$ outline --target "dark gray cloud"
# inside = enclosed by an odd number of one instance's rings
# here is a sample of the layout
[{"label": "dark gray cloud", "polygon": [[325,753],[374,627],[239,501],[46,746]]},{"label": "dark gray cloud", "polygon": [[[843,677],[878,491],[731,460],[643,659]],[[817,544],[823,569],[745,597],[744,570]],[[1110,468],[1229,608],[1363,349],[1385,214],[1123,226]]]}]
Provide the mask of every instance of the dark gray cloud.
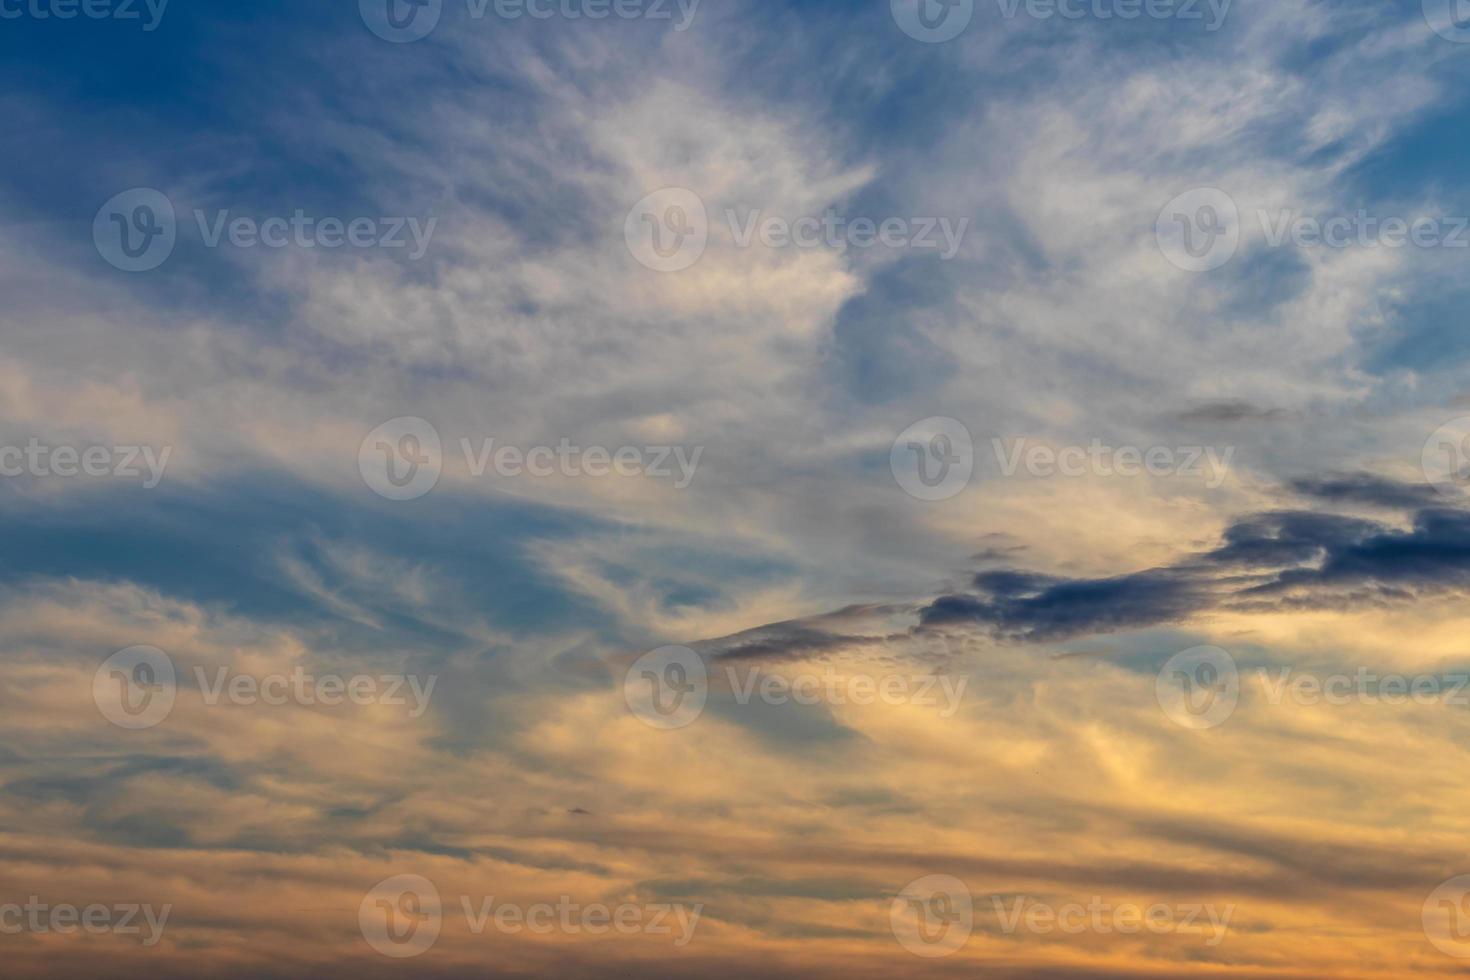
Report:
[{"label": "dark gray cloud", "polygon": [[[1306,511],[1279,511],[1248,516],[1227,528],[1220,546],[1171,565],[1110,578],[1068,579],[1015,570],[985,571],[973,577],[974,593],[943,595],[920,612],[921,625],[929,629],[968,623],[981,625],[999,639],[1043,641],[1179,623],[1211,609],[1242,611],[1296,608],[1345,608],[1404,601],[1448,591],[1470,590],[1470,512],[1442,507],[1423,507],[1406,530],[1362,518]],[[1335,477],[1309,484],[1317,497],[1330,500],[1402,505],[1427,499],[1418,489],[1373,477]]]},{"label": "dark gray cloud", "polygon": [[1360,503],[1395,509],[1409,509],[1434,506],[1442,502],[1437,490],[1430,486],[1419,484],[1411,484],[1372,474],[1350,473],[1297,479],[1291,483],[1291,489],[1297,493],[1329,502]]},{"label": "dark gray cloud", "polygon": [[1178,420],[1188,423],[1235,423],[1251,421],[1278,421],[1289,417],[1289,413],[1280,409],[1257,406],[1242,400],[1223,400],[1200,404],[1178,414]]},{"label": "dark gray cloud", "polygon": [[721,660],[734,661],[760,661],[798,659],[824,654],[838,648],[879,643],[882,638],[831,633],[796,622],[765,627],[713,643],[715,655]]}]

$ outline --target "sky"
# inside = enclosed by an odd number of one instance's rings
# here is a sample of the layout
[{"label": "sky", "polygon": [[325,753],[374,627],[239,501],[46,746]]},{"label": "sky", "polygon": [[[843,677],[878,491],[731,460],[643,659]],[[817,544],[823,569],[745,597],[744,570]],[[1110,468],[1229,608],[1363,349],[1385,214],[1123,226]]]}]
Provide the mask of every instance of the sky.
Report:
[{"label": "sky", "polygon": [[1470,237],[1470,3],[1456,0],[347,0],[0,0],[0,884],[0,945],[11,977],[175,978],[608,977],[1386,978],[1470,973],[1470,617],[1470,333],[1464,331]]}]

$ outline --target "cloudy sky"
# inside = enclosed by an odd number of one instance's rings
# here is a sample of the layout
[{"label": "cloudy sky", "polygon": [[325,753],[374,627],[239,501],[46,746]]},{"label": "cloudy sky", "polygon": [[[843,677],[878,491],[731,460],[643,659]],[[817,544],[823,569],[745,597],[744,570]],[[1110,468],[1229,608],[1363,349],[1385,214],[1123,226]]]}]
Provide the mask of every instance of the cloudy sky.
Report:
[{"label": "cloudy sky", "polygon": [[118,977],[1335,977],[1461,976],[1470,970],[1470,497],[1470,286],[1470,2],[1440,0],[338,0],[0,0],[0,707],[0,947],[11,975]]}]

